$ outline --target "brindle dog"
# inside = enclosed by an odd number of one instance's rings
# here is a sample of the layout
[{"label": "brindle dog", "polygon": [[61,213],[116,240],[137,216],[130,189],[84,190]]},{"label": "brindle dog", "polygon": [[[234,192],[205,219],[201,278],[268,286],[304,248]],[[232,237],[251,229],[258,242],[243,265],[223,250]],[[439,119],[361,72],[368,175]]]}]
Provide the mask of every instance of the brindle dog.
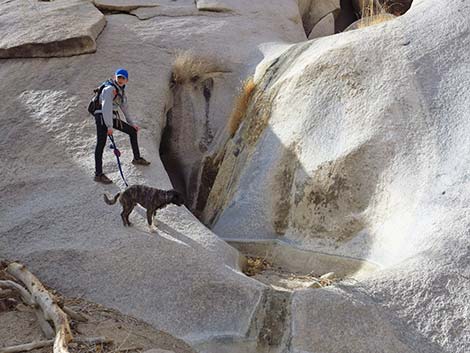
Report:
[{"label": "brindle dog", "polygon": [[148,224],[151,228],[153,218],[156,214],[157,210],[165,207],[169,204],[174,204],[178,206],[183,205],[185,201],[182,195],[177,190],[163,190],[143,185],[131,185],[124,192],[116,194],[112,200],[109,200],[105,193],[104,200],[109,206],[115,204],[118,199],[118,197],[123,209],[121,213],[121,217],[125,226],[131,226],[129,219],[129,215],[137,204],[139,204],[147,210],[147,218]]}]

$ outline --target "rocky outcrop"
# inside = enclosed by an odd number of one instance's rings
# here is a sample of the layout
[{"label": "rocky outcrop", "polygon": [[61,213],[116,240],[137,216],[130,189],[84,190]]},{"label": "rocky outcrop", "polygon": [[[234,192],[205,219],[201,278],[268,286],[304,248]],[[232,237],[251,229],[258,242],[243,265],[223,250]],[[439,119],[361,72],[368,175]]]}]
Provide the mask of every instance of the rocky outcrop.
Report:
[{"label": "rocky outcrop", "polygon": [[229,12],[233,10],[228,1],[206,0],[197,0],[196,3],[198,10],[203,11],[224,12]]},{"label": "rocky outcrop", "polygon": [[190,0],[93,0],[93,2],[97,8],[104,11],[119,12],[125,12],[129,13],[136,9],[147,8],[167,9],[169,7],[174,9],[187,8],[189,7],[194,8],[194,1]]},{"label": "rocky outcrop", "polygon": [[[0,66],[0,76],[8,90],[0,107],[0,117],[6,133],[1,140],[0,157],[4,166],[1,183],[2,203],[0,214],[0,258],[17,259],[23,261],[48,285],[69,296],[82,296],[144,320],[152,325],[192,343],[210,340],[220,336],[246,336],[253,315],[265,288],[241,274],[238,266],[240,255],[199,222],[183,207],[171,206],[157,213],[158,232],[150,232],[140,211],[136,209],[131,216],[132,228],[123,228],[119,206],[111,207],[103,203],[102,193],[115,194],[123,187],[114,157],[107,148],[104,155],[104,170],[116,183],[106,187],[93,182],[94,167],[93,152],[96,136],[95,122],[87,115],[86,105],[94,87],[111,76],[116,67],[125,66],[131,75],[127,89],[131,112],[142,128],[139,139],[142,155],[153,163],[147,169],[131,165],[132,155],[127,137],[116,131],[116,142],[123,154],[121,160],[126,178],[130,184],[145,184],[165,189],[173,188],[160,161],[158,147],[165,119],[163,110],[168,97],[168,82],[174,58],[173,53],[161,48],[170,43],[164,29],[174,30],[175,26],[187,27],[180,19],[169,17],[141,21],[132,15],[108,15],[108,24],[100,37],[101,49],[97,54],[47,61],[25,60],[4,60]],[[136,32],[123,32],[123,28],[138,28],[143,22],[146,27]],[[207,26],[199,29],[210,33],[212,28],[207,21]],[[182,38],[177,45],[188,44]],[[194,17],[194,26],[201,17]]]},{"label": "rocky outcrop", "polygon": [[[319,289],[315,291],[300,291],[294,294],[292,303],[293,327],[291,346],[292,351],[311,352],[313,347],[320,352],[361,352],[410,353],[416,352],[429,353],[437,353],[442,351],[439,346],[426,340],[417,332],[404,325],[386,309],[380,307],[370,298],[351,288],[340,286]],[[343,320],[337,320],[339,316]]]},{"label": "rocky outcrop", "polygon": [[[458,48],[448,43],[467,36],[470,6],[457,1],[422,1],[414,4],[405,16],[359,31],[354,31],[295,45],[259,65],[255,79],[257,89],[240,130],[228,143],[205,210],[205,219],[217,233],[228,239],[275,239],[306,248],[344,256],[352,256],[380,264],[384,269],[360,284],[372,304],[386,307],[386,314],[399,328],[384,328],[390,338],[388,352],[417,350],[411,343],[401,347],[399,342],[409,341],[402,332],[410,329],[432,346],[423,351],[465,352],[469,344],[460,331],[449,331],[450,326],[460,327],[467,305],[461,294],[468,290],[468,284],[456,274],[468,271],[468,248],[464,244],[466,237],[464,208],[446,208],[454,202],[465,204],[470,197],[465,186],[466,169],[460,160],[449,161],[450,156],[462,156],[467,149],[459,141],[468,133],[463,119],[468,109],[465,99],[453,95],[457,87],[467,87],[470,79],[463,68],[467,61],[468,41],[463,41]],[[363,336],[361,349],[351,342],[346,351],[374,350],[379,341],[369,342]],[[392,278],[403,282],[391,295],[385,283]],[[315,351],[318,341],[299,345],[301,351]],[[441,70],[451,52],[453,69]],[[433,27],[436,16],[443,16],[445,25]],[[344,348],[333,345],[330,350],[322,346],[324,352],[337,352]],[[447,296],[448,302],[444,304],[434,296]],[[429,295],[428,300],[419,300],[419,293]],[[295,326],[300,329],[308,321],[302,321]],[[358,327],[353,336],[362,337]],[[431,342],[438,342],[442,347],[434,348]],[[319,304],[305,304],[305,308],[315,306]]]},{"label": "rocky outcrop", "polygon": [[[221,1],[231,12],[199,11],[199,16],[160,16],[150,12],[164,6],[134,9],[147,19],[105,11],[108,24],[100,36],[97,53],[57,59],[2,59],[0,74],[4,87],[0,107],[0,159],[2,166],[0,216],[0,258],[14,258],[27,264],[46,284],[67,295],[83,297],[141,319],[190,343],[201,352],[354,352],[358,351],[467,353],[468,349],[469,258],[468,239],[468,130],[469,4],[456,0],[416,0],[405,16],[375,26],[307,41],[296,1],[281,0]],[[112,153],[106,148],[103,167],[115,185],[94,184],[93,150],[97,131],[93,120],[87,120],[85,108],[94,87],[123,65],[131,76],[127,89],[131,112],[141,127],[139,138],[142,155],[153,163],[147,168],[132,165],[128,138],[116,131],[124,172],[130,184],[145,184],[165,189],[173,188],[169,174],[187,175],[199,163],[197,188],[203,185],[207,198],[200,216],[212,230],[202,225],[186,208],[171,206],[157,213],[157,230],[150,233],[140,207],[131,216],[133,227],[122,227],[119,206],[109,207],[102,202],[102,193],[114,194],[124,188]],[[264,242],[256,256],[271,256],[287,267],[354,277],[326,288],[293,289],[288,293],[247,277],[240,272],[244,258],[223,240],[235,240],[239,249]],[[223,64],[220,70],[207,70],[201,75],[172,76],[176,50],[192,49],[196,57],[208,57]],[[255,74],[236,124],[226,124],[242,81]],[[159,159],[161,147],[178,156],[180,166],[173,170]],[[64,3],[57,0],[46,5],[57,6]],[[68,19],[70,28],[80,21]]]},{"label": "rocky outcrop", "polygon": [[[177,78],[170,82],[170,97],[165,105],[166,123],[160,150],[163,162],[168,170],[174,186],[185,193],[188,201],[187,205],[198,217],[204,207],[216,167],[214,163],[217,155],[228,136],[227,123],[242,80],[248,76],[248,72],[254,72],[253,57],[261,58],[263,54],[260,47],[263,42],[301,41],[306,39],[300,23],[292,20],[298,18],[298,9],[295,2],[290,3],[280,2],[276,3],[239,1],[223,0],[223,4],[230,7],[236,14],[225,13],[219,14],[200,10],[199,14],[210,14],[210,19],[221,28],[209,35],[209,40],[202,38],[195,39],[201,42],[201,47],[210,48],[205,52],[197,49],[197,45],[190,51],[177,56],[174,64],[173,73],[178,70]],[[221,30],[226,40],[222,46],[218,38]],[[247,50],[240,50],[232,43],[240,43]],[[237,33],[237,28],[244,28],[243,34]],[[191,35],[188,28],[187,33]]]},{"label": "rocky outcrop", "polygon": [[317,23],[323,18],[327,15],[331,13],[338,14],[340,10],[340,0],[323,0],[319,1],[313,0],[298,0],[299,10],[301,15],[304,28],[306,35],[308,36]]},{"label": "rocky outcrop", "polygon": [[333,13],[329,13],[320,20],[313,28],[308,37],[309,40],[330,35],[335,34],[335,17]]},{"label": "rocky outcrop", "polygon": [[0,27],[2,34],[0,41],[0,58],[59,57],[91,53],[96,52],[96,39],[104,27],[106,22],[104,16],[87,0],[56,0],[52,2],[25,1],[20,3],[9,1],[3,1],[0,5]]}]

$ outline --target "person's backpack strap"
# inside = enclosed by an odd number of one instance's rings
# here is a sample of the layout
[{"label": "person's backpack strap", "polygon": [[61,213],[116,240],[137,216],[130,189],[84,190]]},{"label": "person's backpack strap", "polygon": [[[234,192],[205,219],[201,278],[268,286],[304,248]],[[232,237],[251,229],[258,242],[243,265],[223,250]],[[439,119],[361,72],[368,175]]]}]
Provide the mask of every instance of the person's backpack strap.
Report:
[{"label": "person's backpack strap", "polygon": [[103,91],[105,87],[112,85],[115,89],[116,94],[115,95],[113,99],[114,100],[118,96],[120,96],[122,100],[124,96],[124,87],[120,88],[114,83],[112,79],[109,79],[101,84],[101,85],[93,90],[94,94],[90,101],[88,105],[88,111],[93,117],[97,111],[101,110],[100,98]]},{"label": "person's backpack strap", "polygon": [[115,89],[116,93],[114,98],[119,95],[122,98],[121,90],[124,91],[124,87],[121,88],[116,85],[113,81],[112,78],[104,83],[104,86],[107,86],[112,85]]},{"label": "person's backpack strap", "polygon": [[98,87],[93,90],[94,94],[88,105],[88,111],[93,117],[96,111],[101,109],[100,98],[101,95],[103,90],[106,86],[106,82],[104,83],[103,83]]}]

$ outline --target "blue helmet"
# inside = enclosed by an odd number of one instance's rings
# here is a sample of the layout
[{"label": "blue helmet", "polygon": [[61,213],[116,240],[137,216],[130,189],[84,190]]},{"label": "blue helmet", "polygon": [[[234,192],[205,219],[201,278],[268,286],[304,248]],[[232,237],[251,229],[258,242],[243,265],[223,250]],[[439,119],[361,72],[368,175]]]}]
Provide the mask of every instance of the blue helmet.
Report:
[{"label": "blue helmet", "polygon": [[118,69],[115,73],[115,76],[121,76],[126,78],[127,80],[128,78],[128,71],[123,68]]}]

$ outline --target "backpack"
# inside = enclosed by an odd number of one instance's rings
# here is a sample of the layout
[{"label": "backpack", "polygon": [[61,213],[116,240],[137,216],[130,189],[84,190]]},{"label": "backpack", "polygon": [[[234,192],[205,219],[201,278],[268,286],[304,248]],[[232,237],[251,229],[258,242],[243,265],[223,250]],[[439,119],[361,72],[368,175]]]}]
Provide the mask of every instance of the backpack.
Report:
[{"label": "backpack", "polygon": [[101,85],[93,90],[94,94],[90,101],[88,105],[88,112],[92,115],[94,116],[96,111],[101,109],[100,98],[102,92],[105,87],[111,85],[115,87],[117,92],[119,92],[119,89],[114,82],[110,79],[101,84]]}]

